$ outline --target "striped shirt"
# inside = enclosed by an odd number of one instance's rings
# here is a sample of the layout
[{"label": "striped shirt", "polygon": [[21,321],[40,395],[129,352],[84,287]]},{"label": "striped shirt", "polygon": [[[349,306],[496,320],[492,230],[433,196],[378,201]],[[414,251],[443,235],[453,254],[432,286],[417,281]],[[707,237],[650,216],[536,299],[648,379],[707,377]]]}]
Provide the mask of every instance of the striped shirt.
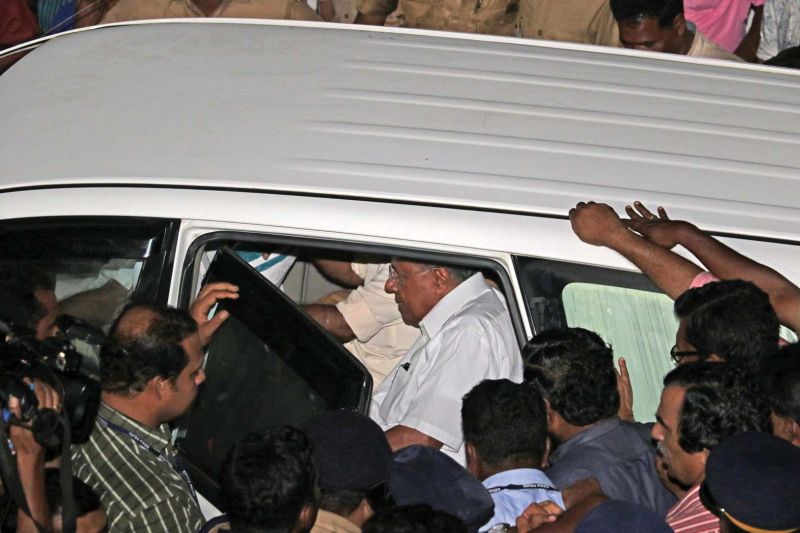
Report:
[{"label": "striped shirt", "polygon": [[[189,485],[173,466],[176,452],[170,444],[170,434],[167,426],[163,425],[157,430],[146,427],[130,419],[103,403],[89,441],[82,445],[73,447],[72,458],[75,475],[88,484],[97,492],[107,513],[109,531],[152,532],[196,532],[202,525],[204,520]],[[126,432],[138,436],[140,442]]]},{"label": "striped shirt", "polygon": [[699,496],[700,483],[691,488],[681,500],[673,506],[667,515],[666,520],[675,533],[719,533],[720,529],[719,518],[713,514],[703,506]]}]

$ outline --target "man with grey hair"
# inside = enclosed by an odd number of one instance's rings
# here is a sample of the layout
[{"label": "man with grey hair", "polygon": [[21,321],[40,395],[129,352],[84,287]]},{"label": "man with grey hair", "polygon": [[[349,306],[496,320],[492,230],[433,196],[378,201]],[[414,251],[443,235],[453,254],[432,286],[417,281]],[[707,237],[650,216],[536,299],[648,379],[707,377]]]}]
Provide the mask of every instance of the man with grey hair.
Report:
[{"label": "man with grey hair", "polygon": [[393,294],[404,323],[420,328],[421,335],[385,380],[373,398],[370,415],[384,430],[393,451],[414,444],[421,444],[440,449],[465,465],[460,416],[462,397],[475,385],[485,379],[509,379],[519,383],[522,379],[522,362],[519,347],[508,311],[501,295],[490,287],[481,273],[463,268],[415,262],[394,258],[385,288],[388,293]]}]

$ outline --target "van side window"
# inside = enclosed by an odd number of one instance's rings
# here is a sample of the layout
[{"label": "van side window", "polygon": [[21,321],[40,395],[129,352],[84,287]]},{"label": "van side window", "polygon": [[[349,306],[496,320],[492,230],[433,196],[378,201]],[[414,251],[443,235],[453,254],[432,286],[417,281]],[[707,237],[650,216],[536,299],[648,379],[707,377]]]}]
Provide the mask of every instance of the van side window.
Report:
[{"label": "van side window", "polygon": [[95,327],[106,331],[122,307],[134,297],[145,300],[166,300],[168,274],[178,222],[170,220],[114,217],[56,217],[17,220],[0,223],[0,246],[4,252],[0,262],[0,269],[6,276],[35,275],[34,285],[43,284],[53,293],[58,315],[72,315]]},{"label": "van side window", "polygon": [[674,366],[668,353],[675,341],[677,322],[673,315],[672,300],[662,293],[642,274],[555,261],[517,257],[520,282],[535,333],[557,327],[582,327],[596,332],[613,347],[616,359],[623,356],[627,361],[634,393],[634,415],[639,422],[652,421],[659,402],[663,376]]}]

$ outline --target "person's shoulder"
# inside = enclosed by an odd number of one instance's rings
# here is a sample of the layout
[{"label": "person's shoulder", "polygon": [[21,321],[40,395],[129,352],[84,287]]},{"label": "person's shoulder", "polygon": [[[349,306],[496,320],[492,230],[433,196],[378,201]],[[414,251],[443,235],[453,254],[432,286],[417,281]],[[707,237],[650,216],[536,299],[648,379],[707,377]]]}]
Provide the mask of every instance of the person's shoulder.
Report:
[{"label": "person's shoulder", "polygon": [[738,62],[744,62],[741,58],[719,46],[700,32],[701,31],[695,31],[695,40],[687,54],[688,56],[701,57],[726,60]]}]

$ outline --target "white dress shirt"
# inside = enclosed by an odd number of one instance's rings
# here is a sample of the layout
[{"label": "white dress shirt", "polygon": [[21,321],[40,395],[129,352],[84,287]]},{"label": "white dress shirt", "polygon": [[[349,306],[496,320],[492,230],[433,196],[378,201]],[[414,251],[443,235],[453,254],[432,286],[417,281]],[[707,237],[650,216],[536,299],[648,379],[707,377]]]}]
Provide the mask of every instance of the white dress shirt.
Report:
[{"label": "white dress shirt", "polygon": [[482,274],[478,273],[463,282],[438,302],[420,323],[421,335],[386,379],[373,397],[370,415],[385,431],[399,424],[415,429],[443,443],[442,451],[464,464],[461,412],[462,397],[482,380],[506,378],[521,383],[523,373],[521,355],[508,311],[500,299],[486,283]]}]

